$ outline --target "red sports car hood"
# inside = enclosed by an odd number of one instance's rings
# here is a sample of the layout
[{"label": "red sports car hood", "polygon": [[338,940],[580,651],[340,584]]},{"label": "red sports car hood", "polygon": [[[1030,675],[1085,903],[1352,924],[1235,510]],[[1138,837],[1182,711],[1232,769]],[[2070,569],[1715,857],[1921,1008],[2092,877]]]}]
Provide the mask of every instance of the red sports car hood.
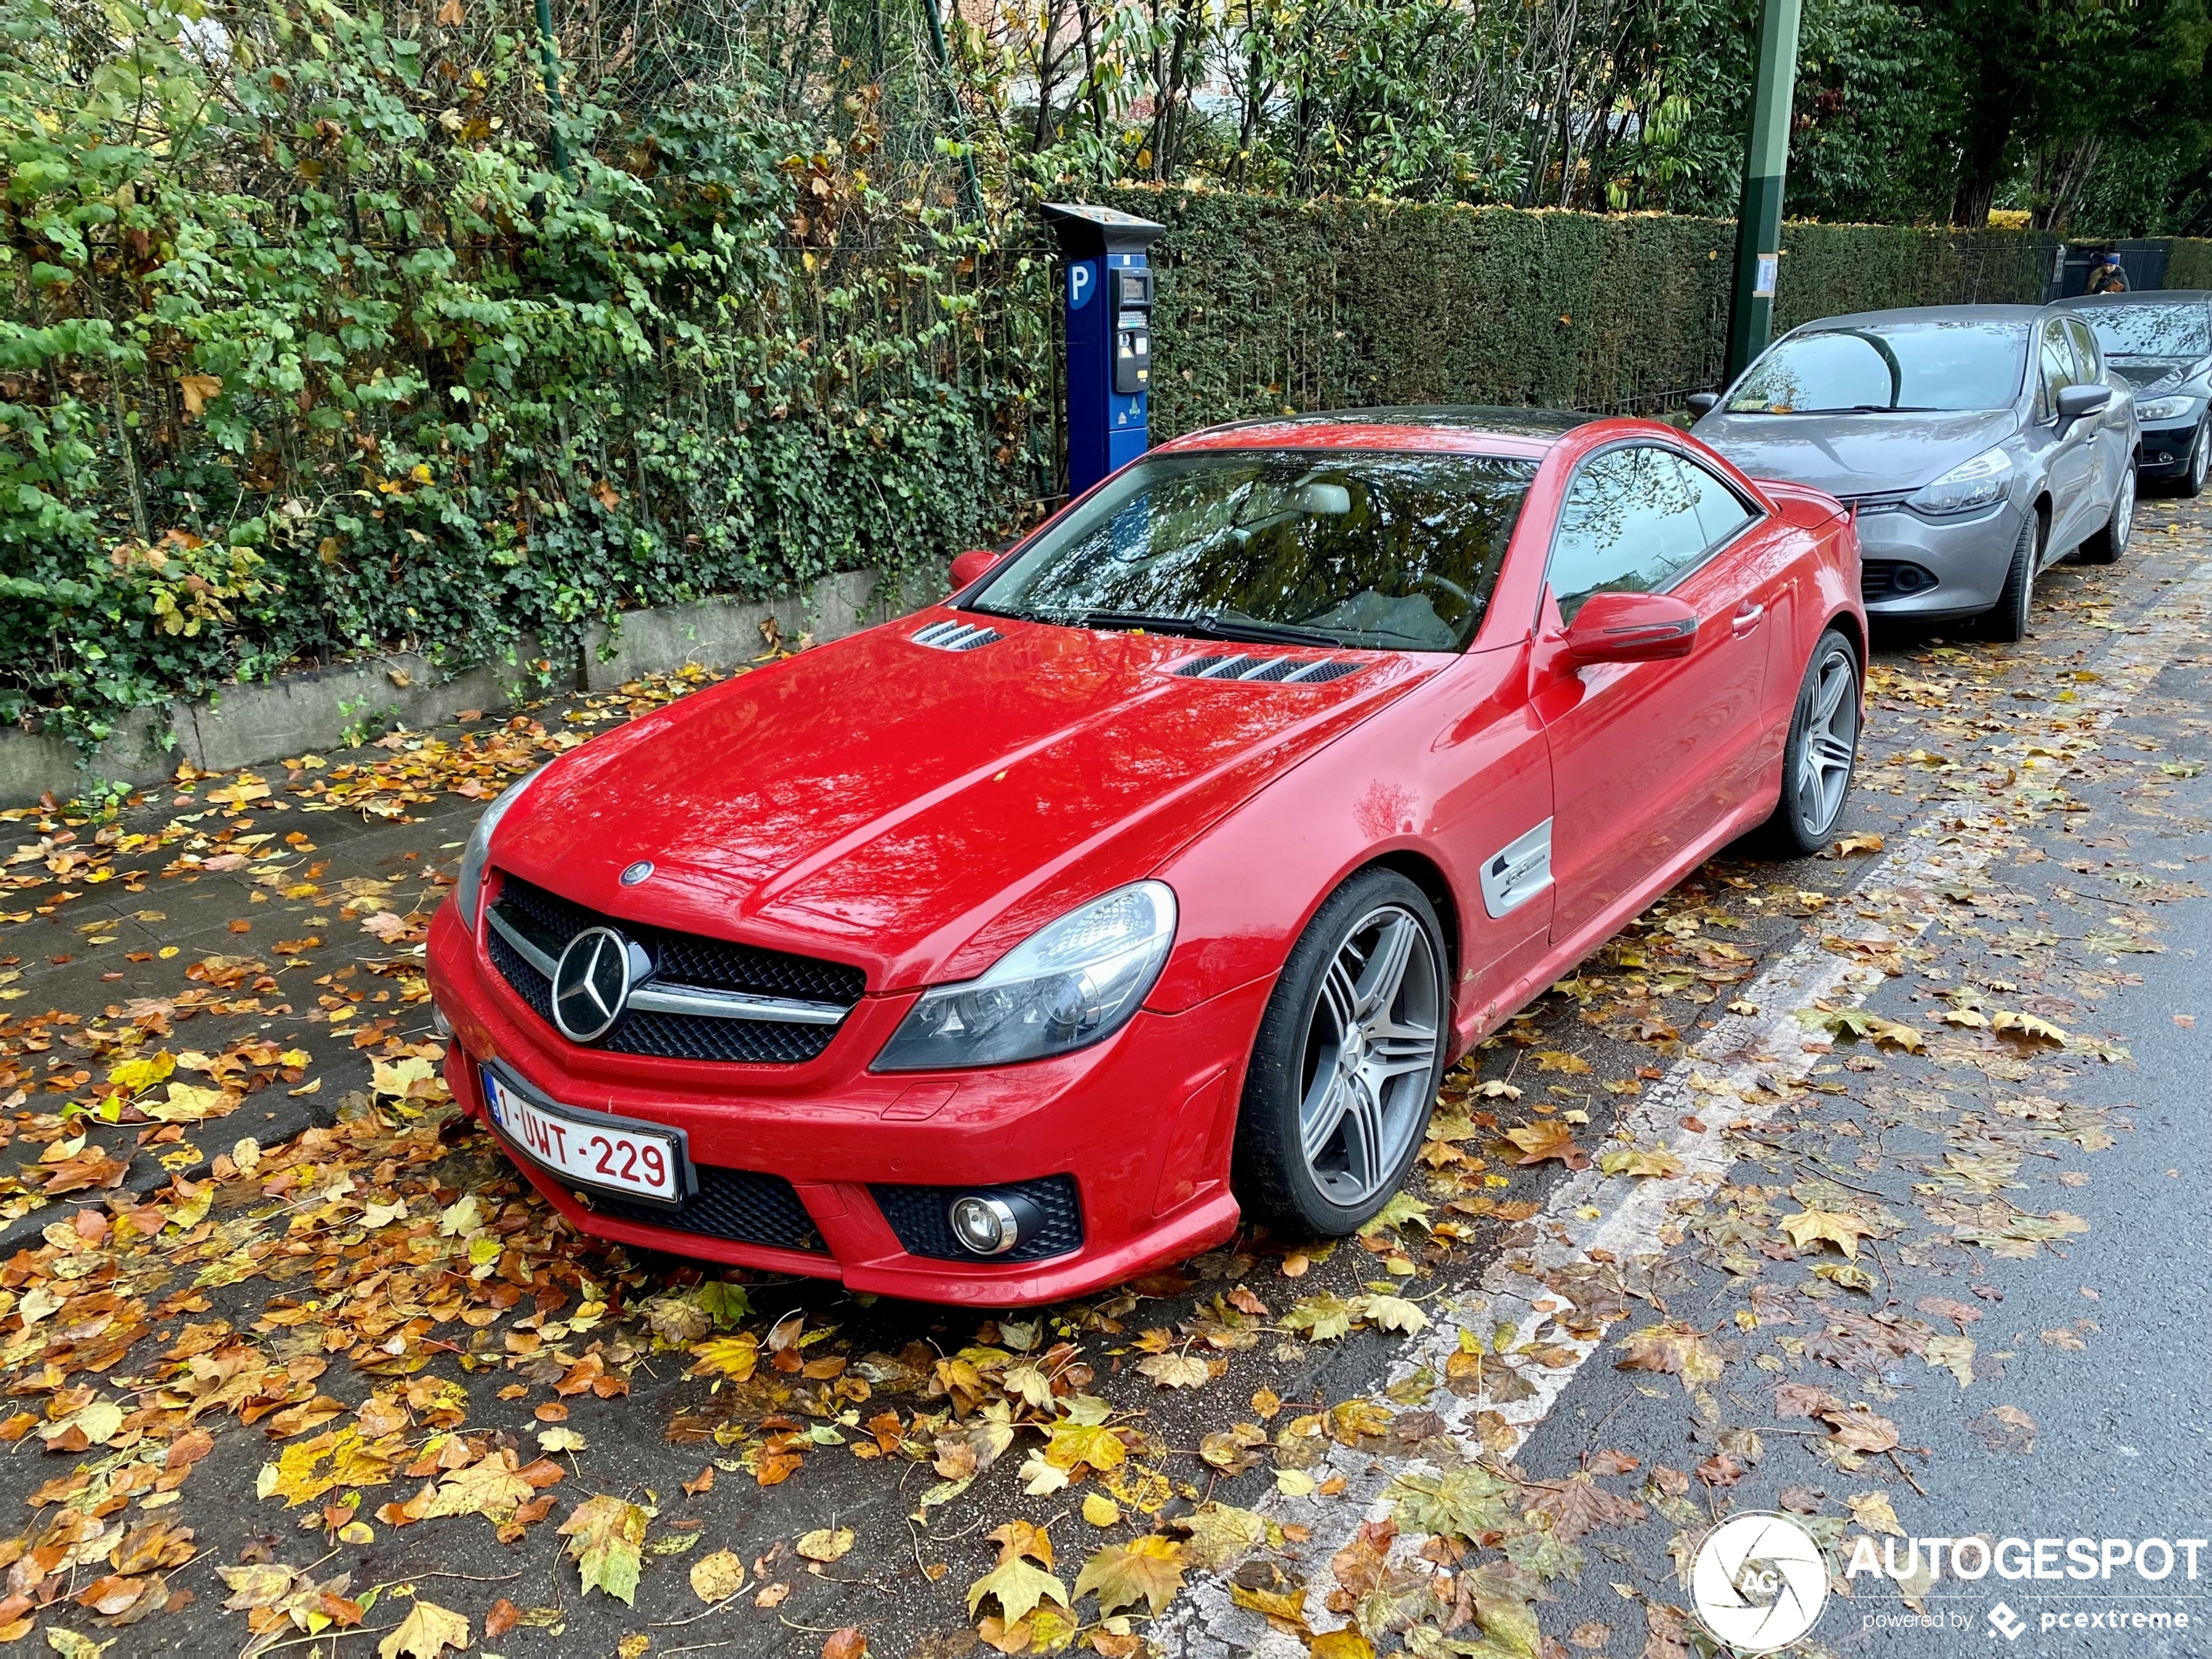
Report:
[{"label": "red sports car hood", "polygon": [[[851,961],[867,967],[872,991],[972,975],[1044,921],[1097,892],[1145,875],[1200,827],[1449,660],[1433,657],[1218,644],[1177,637],[1086,631],[989,618],[1004,637],[970,650],[932,649],[914,636],[933,623],[984,619],[940,609],[802,653],[694,696],[597,740],[549,769],[499,827],[492,862],[590,907],[623,918]],[[1251,663],[1333,664],[1357,671],[1312,682],[1197,680],[1169,671],[1196,658],[1241,656]],[[618,873],[641,859],[656,867],[650,879],[624,889]]]}]

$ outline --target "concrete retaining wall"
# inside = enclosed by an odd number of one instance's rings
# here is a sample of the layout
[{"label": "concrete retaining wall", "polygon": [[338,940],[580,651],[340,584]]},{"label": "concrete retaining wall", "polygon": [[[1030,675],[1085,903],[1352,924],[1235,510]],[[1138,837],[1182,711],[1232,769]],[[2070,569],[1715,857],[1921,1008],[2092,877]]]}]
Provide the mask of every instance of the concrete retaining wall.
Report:
[{"label": "concrete retaining wall", "polygon": [[538,671],[547,654],[536,638],[525,637],[509,660],[445,674],[420,655],[403,653],[227,688],[205,701],[132,711],[89,760],[75,745],[52,733],[0,728],[0,807],[30,806],[45,795],[64,801],[102,783],[151,784],[172,776],[181,761],[204,771],[230,770],[344,746],[348,733],[374,735],[400,727],[419,729],[450,721],[461,710],[502,710],[515,702],[563,691],[609,690],[646,674],[697,664],[721,671],[752,662],[765,650],[762,625],[772,619],[788,644],[808,634],[817,642],[837,638],[932,602],[946,590],[941,577],[889,594],[873,570],[824,577],[803,593],[764,602],[716,599],[625,613],[617,630],[588,629],[582,662],[568,657]]}]

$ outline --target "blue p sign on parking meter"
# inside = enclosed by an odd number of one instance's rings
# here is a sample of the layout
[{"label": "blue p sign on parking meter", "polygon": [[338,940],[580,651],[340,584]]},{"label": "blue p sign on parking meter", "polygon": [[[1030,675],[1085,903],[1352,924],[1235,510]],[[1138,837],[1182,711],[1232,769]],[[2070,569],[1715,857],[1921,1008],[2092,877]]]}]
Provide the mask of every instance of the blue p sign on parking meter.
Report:
[{"label": "blue p sign on parking meter", "polygon": [[1102,206],[1046,202],[1042,212],[1057,231],[1063,257],[1065,320],[1065,422],[1070,496],[1080,494],[1147,449],[1153,281],[1146,251],[1164,226]]}]

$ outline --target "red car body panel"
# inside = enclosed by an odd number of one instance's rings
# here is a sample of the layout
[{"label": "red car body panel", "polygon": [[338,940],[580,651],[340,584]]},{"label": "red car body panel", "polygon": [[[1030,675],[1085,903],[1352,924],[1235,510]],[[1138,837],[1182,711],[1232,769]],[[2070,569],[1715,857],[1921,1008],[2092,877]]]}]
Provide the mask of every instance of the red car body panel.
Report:
[{"label": "red car body panel", "polygon": [[[685,1129],[694,1163],[790,1181],[824,1246],[805,1252],[610,1218],[520,1157],[528,1177],[582,1228],[628,1242],[923,1299],[1003,1305],[1077,1294],[1218,1243],[1238,1223],[1228,1170],[1244,1069],[1276,974],[1313,911],[1349,873],[1381,860],[1407,870],[1436,900],[1453,960],[1456,1047],[1475,1042],[1714,850],[1765,818],[1775,805],[1785,726],[1815,640],[1832,624],[1865,644],[1854,531],[1838,503],[1813,490],[1753,482],[1670,427],[1602,420],[1552,437],[1365,420],[1252,423],[1194,435],[1165,448],[1393,448],[1509,455],[1540,462],[1480,631],[1460,655],[1248,646],[988,618],[1001,642],[958,653],[915,645],[918,629],[975,614],[940,606],[745,675],[637,720],[550,765],[492,837],[490,891],[509,873],[622,921],[826,959],[863,969],[867,992],[820,1054],[791,1064],[647,1058],[568,1042],[491,965],[475,918],[442,909],[428,948],[433,992],[455,1028],[448,1071],[457,1101],[483,1116],[478,1068],[496,1060],[556,1102]],[[1730,477],[1766,516],[1670,590],[1698,613],[1697,646],[1681,661],[1571,667],[1542,568],[1568,477],[1585,455],[1627,438],[1676,447]],[[876,1073],[869,1066],[925,986],[973,979],[1041,925],[1109,889],[1149,877],[1175,890],[1175,946],[1141,1013],[1104,1042],[1052,1059],[964,1071]],[[1082,1207],[1082,1248],[1034,1264],[936,1260],[905,1250],[870,1184],[953,1185],[1072,1176]],[[1496,920],[1480,895],[1482,861],[1546,818],[1554,820],[1554,887]],[[1359,661],[1359,672],[1309,685],[1177,678],[1165,669],[1226,650]],[[626,889],[618,873],[640,858],[658,867],[651,881]]]}]

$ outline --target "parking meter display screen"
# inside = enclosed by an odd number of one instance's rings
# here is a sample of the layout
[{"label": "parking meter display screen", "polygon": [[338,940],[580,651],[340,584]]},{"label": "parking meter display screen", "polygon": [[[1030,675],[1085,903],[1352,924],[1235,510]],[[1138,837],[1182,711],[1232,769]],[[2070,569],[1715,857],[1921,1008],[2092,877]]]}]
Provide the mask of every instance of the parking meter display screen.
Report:
[{"label": "parking meter display screen", "polygon": [[1469,641],[1490,597],[1510,533],[1536,469],[1534,462],[1461,455],[1276,451],[1179,452],[1150,458],[1127,469],[1011,563],[973,605],[981,611],[1076,625],[1123,626],[1273,637],[1357,648],[1456,651]]},{"label": "parking meter display screen", "polygon": [[2026,324],[1984,320],[1946,320],[1817,330],[1791,335],[1767,351],[1728,398],[1728,413],[1772,415],[1992,410],[2010,406],[2021,389],[2027,339]]}]

